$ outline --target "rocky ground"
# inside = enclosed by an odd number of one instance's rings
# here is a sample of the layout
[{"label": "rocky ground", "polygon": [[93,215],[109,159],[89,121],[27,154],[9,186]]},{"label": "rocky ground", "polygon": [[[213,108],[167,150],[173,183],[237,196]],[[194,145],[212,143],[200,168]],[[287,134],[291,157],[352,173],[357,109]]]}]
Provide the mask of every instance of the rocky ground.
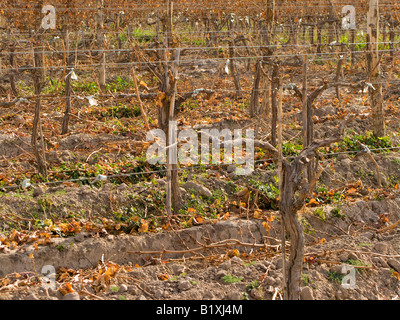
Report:
[{"label": "rocky ground", "polygon": [[[14,246],[2,246],[0,253],[0,299],[71,299],[142,300],[146,299],[167,300],[200,300],[215,299],[242,300],[282,300],[282,258],[279,237],[280,223],[278,213],[272,210],[265,211],[260,216],[246,214],[246,208],[240,208],[236,215],[233,211],[229,217],[205,220],[182,229],[152,230],[145,232],[117,232],[119,227],[111,223],[110,206],[118,207],[130,201],[135,204],[132,194],[147,193],[151,189],[124,185],[114,186],[108,183],[99,187],[84,186],[76,188],[41,188],[22,193],[12,192],[2,196],[3,230],[10,229],[10,224],[4,223],[7,212],[23,212],[23,208],[41,209],[42,219],[55,216],[69,218],[75,212],[75,220],[80,223],[96,213],[110,219],[100,227],[83,228],[66,237],[36,238]],[[398,299],[400,294],[400,231],[397,226],[400,216],[400,198],[396,190],[390,193],[384,189],[368,190],[368,181],[376,178],[372,172],[358,181],[356,176],[349,176],[348,166],[368,171],[371,166],[368,161],[342,156],[334,161],[333,165],[322,178],[325,184],[343,188],[343,200],[323,205],[311,201],[298,216],[304,227],[306,240],[301,299],[344,300]],[[227,187],[232,185],[221,178],[204,178],[190,184],[193,194],[210,192],[214,186]],[[394,177],[396,155],[379,155],[376,159],[381,165],[383,176]],[[52,266],[56,272],[55,287],[46,288],[44,281],[54,278],[43,266]],[[349,271],[344,273],[343,266],[354,266],[354,288],[347,288]],[[356,181],[352,184],[337,185],[342,176]],[[235,185],[243,185],[243,178],[236,178]],[[38,284],[37,276],[43,280]]]}]

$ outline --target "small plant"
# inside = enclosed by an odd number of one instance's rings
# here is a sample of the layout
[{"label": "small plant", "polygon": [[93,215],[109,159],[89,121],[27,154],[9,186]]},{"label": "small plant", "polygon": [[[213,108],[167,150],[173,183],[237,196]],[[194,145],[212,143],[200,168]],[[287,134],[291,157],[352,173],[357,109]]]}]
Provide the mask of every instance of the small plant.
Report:
[{"label": "small plant", "polygon": [[242,296],[242,300],[250,300],[249,297],[248,293],[247,292],[243,292]]},{"label": "small plant", "polygon": [[229,284],[241,282],[243,279],[243,277],[236,277],[230,274],[228,274],[221,279],[226,283],[231,283]]},{"label": "small plant", "polygon": [[301,277],[302,280],[305,285],[308,285],[309,283],[309,275],[307,274],[302,274]]},{"label": "small plant", "polygon": [[340,213],[341,209],[336,207],[337,208],[333,208],[331,211],[332,218],[333,217],[335,217],[340,219],[346,217],[346,215]]},{"label": "small plant", "polygon": [[[344,263],[350,264],[348,265],[361,266],[366,266],[366,264],[359,260],[349,259]],[[360,268],[356,268],[359,273],[362,273],[362,269]]]},{"label": "small plant", "polygon": [[249,292],[250,291],[253,289],[258,289],[260,285],[259,281],[258,280],[254,280],[250,282],[251,283],[247,285],[246,288]]},{"label": "small plant", "polygon": [[328,280],[332,282],[341,283],[343,279],[344,275],[334,271],[329,271],[328,274]]},{"label": "small plant", "polygon": [[111,292],[115,293],[119,291],[119,287],[115,285],[111,285],[109,289],[110,289]]},{"label": "small plant", "polygon": [[316,210],[315,208],[314,214],[319,217],[323,222],[324,220],[325,222],[326,218],[323,208],[317,208]]}]

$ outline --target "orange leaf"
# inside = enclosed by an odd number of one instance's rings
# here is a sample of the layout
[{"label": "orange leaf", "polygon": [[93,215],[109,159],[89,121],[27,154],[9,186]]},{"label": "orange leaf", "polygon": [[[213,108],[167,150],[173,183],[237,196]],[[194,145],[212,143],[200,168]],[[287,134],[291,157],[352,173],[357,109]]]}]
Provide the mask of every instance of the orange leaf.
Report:
[{"label": "orange leaf", "polygon": [[69,293],[75,292],[74,291],[70,283],[66,283],[65,285],[66,287],[66,291]]},{"label": "orange leaf", "polygon": [[357,189],[353,188],[349,188],[351,189],[348,189],[346,193],[349,195],[357,195]]},{"label": "orange leaf", "polygon": [[311,199],[310,200],[308,204],[309,205],[318,205],[319,204],[317,200],[313,198]]},{"label": "orange leaf", "polygon": [[169,276],[165,274],[161,274],[157,275],[158,279],[162,281],[165,281],[169,279]]}]

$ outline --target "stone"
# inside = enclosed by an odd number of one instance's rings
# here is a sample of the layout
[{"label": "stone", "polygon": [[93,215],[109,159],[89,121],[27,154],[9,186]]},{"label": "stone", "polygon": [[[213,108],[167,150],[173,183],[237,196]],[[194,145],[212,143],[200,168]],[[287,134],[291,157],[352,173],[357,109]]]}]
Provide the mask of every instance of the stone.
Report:
[{"label": "stone", "polygon": [[33,190],[33,197],[37,197],[45,193],[44,192],[44,191],[42,187],[40,186],[39,186]]},{"label": "stone", "polygon": [[50,296],[57,297],[58,290],[55,289],[50,287],[49,289],[48,287],[48,293]]},{"label": "stone", "polygon": [[386,268],[390,267],[388,265],[382,257],[372,257],[371,259],[374,265],[378,266],[379,267]]},{"label": "stone", "polygon": [[220,268],[224,270],[228,270],[230,269],[232,264],[231,260],[229,260],[225,262],[220,264],[219,267]]},{"label": "stone", "polygon": [[227,275],[227,271],[225,270],[219,270],[216,275],[218,279],[221,279]]},{"label": "stone", "polygon": [[125,183],[123,183],[121,184],[117,187],[118,192],[119,191],[124,191],[128,189],[128,187]]},{"label": "stone", "polygon": [[374,238],[374,233],[370,232],[365,232],[361,235],[364,236],[366,239],[371,240]]},{"label": "stone", "polygon": [[172,272],[173,270],[174,275],[178,276],[182,274],[185,270],[185,266],[180,264],[174,264],[171,266]]},{"label": "stone", "polygon": [[258,300],[262,300],[263,298],[263,296],[259,289],[254,288],[250,291],[250,295],[253,299]]},{"label": "stone", "polygon": [[207,188],[204,186],[191,181],[190,181],[181,186],[187,191],[190,192],[190,190],[194,190],[193,191],[201,196],[207,197],[211,197],[212,196],[212,192]]},{"label": "stone", "polygon": [[85,234],[82,232],[78,233],[74,238],[74,240],[77,242],[83,242],[85,239]]},{"label": "stone", "polygon": [[165,292],[161,289],[157,289],[154,294],[154,298],[159,299],[162,297],[163,297],[164,293]]},{"label": "stone", "polygon": [[300,296],[301,300],[314,300],[314,298],[312,290],[310,287],[304,287],[300,289],[302,290],[301,291]]},{"label": "stone", "polygon": [[182,291],[184,291],[189,290],[192,286],[192,285],[189,280],[188,280],[183,279],[178,281],[178,289]]},{"label": "stone", "polygon": [[214,298],[214,296],[212,292],[210,291],[208,291],[204,294],[203,299],[206,300],[213,300]]},{"label": "stone", "polygon": [[265,285],[274,285],[276,281],[275,280],[273,277],[269,276],[267,276],[264,280]]},{"label": "stone", "polygon": [[231,300],[242,300],[242,293],[235,291],[233,292],[228,292],[226,298],[226,299]]},{"label": "stone", "polygon": [[80,297],[78,293],[76,292],[72,292],[70,293],[66,293],[68,294],[64,295],[63,300],[80,300]]},{"label": "stone", "polygon": [[281,269],[283,266],[283,260],[284,259],[280,258],[276,261],[275,265],[276,269]]},{"label": "stone", "polygon": [[105,183],[102,189],[104,191],[111,191],[113,188],[114,187],[112,183]]},{"label": "stone", "polygon": [[392,267],[395,271],[400,272],[400,262],[398,260],[391,258],[387,260],[387,262],[390,267]]},{"label": "stone", "polygon": [[236,256],[235,256],[230,259],[231,263],[236,263],[241,265],[242,263],[243,265],[243,260],[240,258]]},{"label": "stone", "polygon": [[119,292],[121,293],[129,291],[128,290],[128,286],[125,284],[121,284],[119,288]]},{"label": "stone", "polygon": [[349,254],[347,252],[343,252],[339,254],[338,257],[341,262],[344,262],[348,260],[349,258]]},{"label": "stone", "polygon": [[227,172],[230,173],[234,173],[236,170],[236,166],[235,164],[231,164],[227,166]]},{"label": "stone", "polygon": [[384,243],[378,243],[374,246],[374,250],[378,252],[379,253],[385,253],[387,249],[387,245]]},{"label": "stone", "polygon": [[351,260],[355,260],[353,261],[359,260],[358,256],[354,253],[352,252],[349,253],[349,259]]}]

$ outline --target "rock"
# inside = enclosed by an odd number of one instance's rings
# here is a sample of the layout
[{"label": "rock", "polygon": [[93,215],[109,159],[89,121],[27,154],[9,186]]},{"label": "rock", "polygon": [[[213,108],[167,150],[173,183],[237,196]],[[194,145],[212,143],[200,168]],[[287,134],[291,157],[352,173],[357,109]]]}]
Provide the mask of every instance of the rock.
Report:
[{"label": "rock", "polygon": [[114,187],[112,183],[105,183],[102,189],[104,191],[111,191],[113,188]]},{"label": "rock", "polygon": [[226,299],[231,300],[242,300],[242,293],[235,291],[233,292],[228,292],[227,297],[226,295]]},{"label": "rock", "polygon": [[345,159],[350,159],[348,154],[339,154],[337,157],[337,161],[341,161]]},{"label": "rock", "polygon": [[193,191],[201,196],[207,197],[211,197],[212,195],[211,191],[207,188],[206,187],[191,181],[186,183],[182,186],[186,191],[194,190]]},{"label": "rock", "polygon": [[350,253],[349,254],[349,259],[351,260],[355,260],[353,261],[359,260],[358,256],[354,253],[352,252]]},{"label": "rock", "polygon": [[387,249],[387,245],[384,243],[378,243],[374,246],[374,250],[378,252],[379,253],[385,253]]},{"label": "rock", "polygon": [[121,184],[117,187],[118,192],[119,191],[124,191],[128,189],[128,187],[125,183],[123,183]]},{"label": "rock", "polygon": [[276,261],[275,265],[276,269],[281,269],[283,266],[283,260],[284,259],[280,258]]},{"label": "rock", "polygon": [[264,280],[265,285],[274,285],[276,281],[275,280],[273,277],[269,276],[267,276]]},{"label": "rock", "polygon": [[48,293],[50,296],[57,297],[58,290],[55,289],[50,287],[49,289],[48,287]]},{"label": "rock", "polygon": [[182,291],[184,291],[189,290],[192,286],[192,285],[189,280],[188,280],[183,279],[178,281],[178,289]]},{"label": "rock", "polygon": [[128,286],[125,284],[121,284],[119,288],[119,292],[121,293],[129,291],[128,290]]},{"label": "rock", "polygon": [[241,265],[242,263],[243,265],[243,260],[240,258],[236,256],[235,256],[230,259],[231,263],[236,263]]},{"label": "rock", "polygon": [[390,267],[388,265],[382,257],[372,257],[371,259],[374,264],[375,265],[379,267],[386,268]]},{"label": "rock", "polygon": [[300,296],[301,300],[314,300],[314,298],[312,290],[310,287],[304,287],[300,289],[302,290],[301,291]]},{"label": "rock", "polygon": [[154,298],[159,299],[162,297],[163,297],[164,293],[165,292],[161,289],[157,289],[154,294]]},{"label": "rock", "polygon": [[147,300],[147,299],[144,295],[140,295],[136,300]]},{"label": "rock", "polygon": [[85,234],[82,232],[78,233],[74,238],[74,240],[77,242],[83,242],[85,239]]},{"label": "rock", "polygon": [[374,236],[374,233],[370,232],[365,232],[361,235],[364,236],[366,239],[371,240],[372,240]]},{"label": "rock", "polygon": [[258,300],[262,300],[263,298],[263,296],[259,289],[253,288],[250,292],[250,296],[254,299]]},{"label": "rock", "polygon": [[80,300],[80,297],[78,293],[76,292],[72,292],[70,293],[66,293],[68,294],[64,295],[63,300]]},{"label": "rock", "polygon": [[128,293],[132,294],[133,295],[138,295],[140,291],[139,290],[137,287],[138,286],[133,285],[129,285],[127,288]]},{"label": "rock", "polygon": [[174,264],[171,266],[172,272],[173,270],[174,275],[178,276],[182,274],[185,270],[185,266],[180,264]]},{"label": "rock", "polygon": [[347,252],[343,252],[339,254],[338,257],[341,262],[344,262],[348,260],[349,258],[349,254]]},{"label": "rock", "polygon": [[39,186],[33,190],[33,197],[37,197],[45,193],[44,192],[44,191],[42,187],[40,186]]},{"label": "rock", "polygon": [[214,299],[214,296],[212,292],[210,291],[208,291],[204,294],[203,299],[206,300],[210,300]]},{"label": "rock", "polygon": [[330,268],[330,272],[332,272],[340,274],[342,273],[342,265],[335,265]]},{"label": "rock", "polygon": [[227,271],[225,270],[219,270],[216,275],[218,279],[221,279],[227,275]]},{"label": "rock", "polygon": [[343,300],[347,298],[348,296],[347,290],[338,290],[335,294],[335,298],[338,300]]},{"label": "rock", "polygon": [[232,260],[229,260],[219,265],[219,269],[220,268],[224,270],[228,270],[230,269],[232,264],[231,261]]},{"label": "rock", "polygon": [[387,263],[389,263],[387,264],[395,270],[395,271],[400,272],[400,262],[398,260],[391,258],[392,259],[388,259]]}]

